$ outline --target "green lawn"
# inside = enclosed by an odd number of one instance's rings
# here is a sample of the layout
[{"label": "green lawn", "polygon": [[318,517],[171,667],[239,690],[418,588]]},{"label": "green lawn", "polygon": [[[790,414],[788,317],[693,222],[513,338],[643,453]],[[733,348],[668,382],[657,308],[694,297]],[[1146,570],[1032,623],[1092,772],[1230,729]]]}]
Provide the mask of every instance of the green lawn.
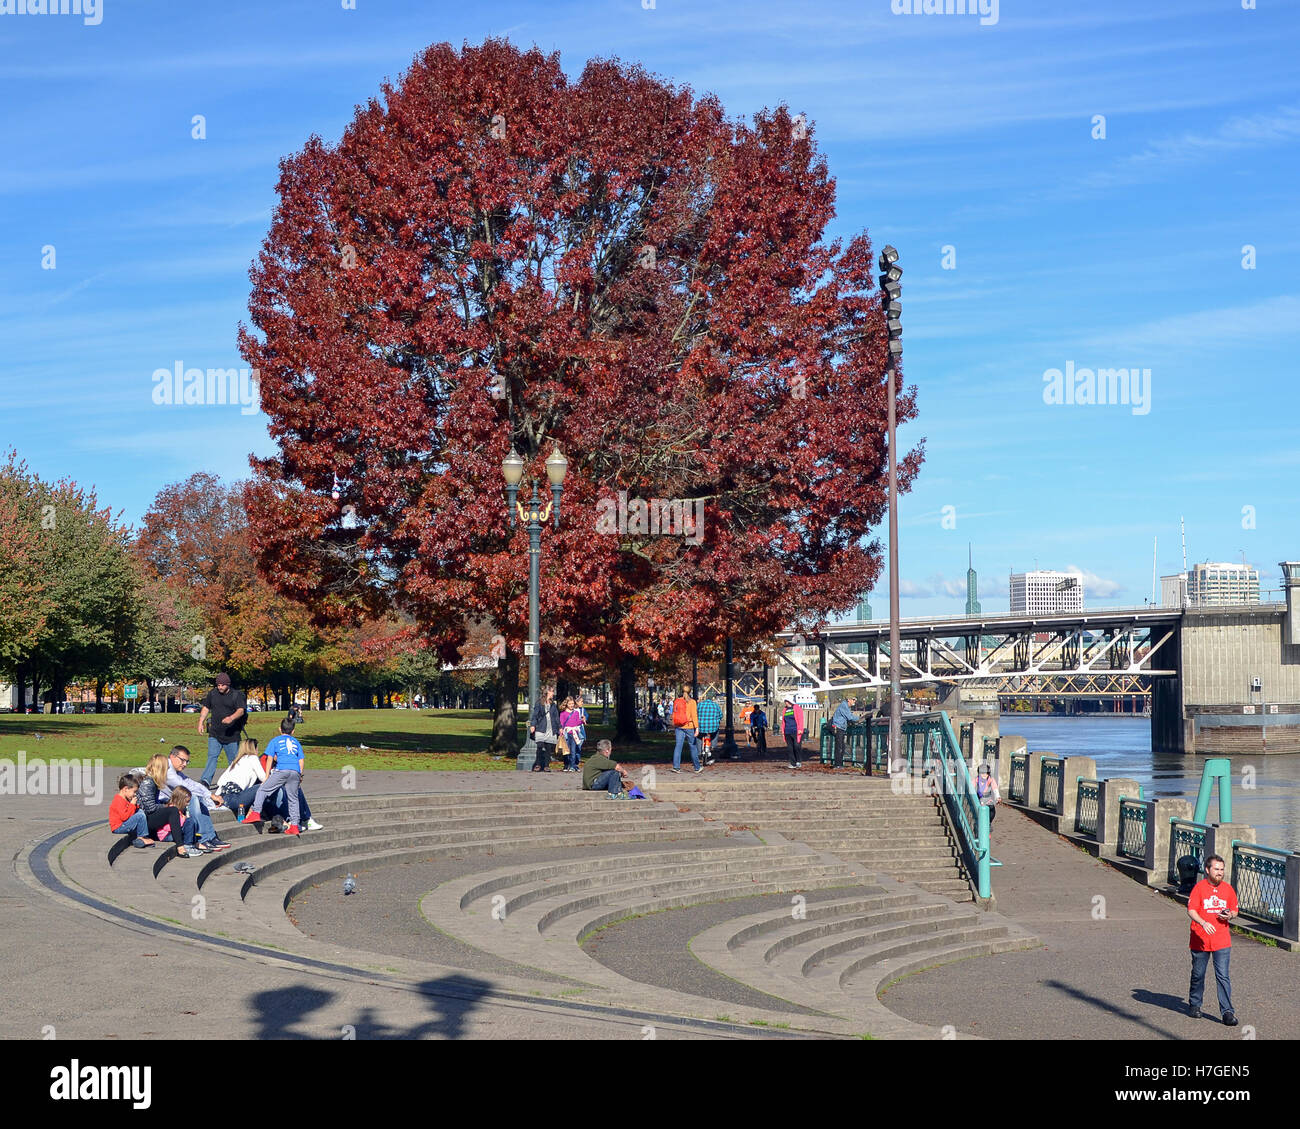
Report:
[{"label": "green lawn", "polygon": [[[513,758],[494,759],[486,752],[491,732],[491,714],[485,710],[345,710],[308,712],[294,734],[303,742],[309,768],[338,769],[350,764],[359,770],[514,770]],[[190,748],[200,773],[206,757],[207,739],[197,732],[198,714],[37,715],[0,714],[0,757],[13,758],[22,749],[29,757],[99,759],[107,765],[137,766],[153,754],[181,743]],[[663,762],[671,758],[672,733],[643,734],[640,745],[615,745],[615,758],[630,762]],[[263,747],[279,730],[280,712],[252,714],[247,730]],[[612,736],[612,728],[590,724],[584,754],[594,751],[596,739]],[[599,718],[599,709],[588,712]]]}]

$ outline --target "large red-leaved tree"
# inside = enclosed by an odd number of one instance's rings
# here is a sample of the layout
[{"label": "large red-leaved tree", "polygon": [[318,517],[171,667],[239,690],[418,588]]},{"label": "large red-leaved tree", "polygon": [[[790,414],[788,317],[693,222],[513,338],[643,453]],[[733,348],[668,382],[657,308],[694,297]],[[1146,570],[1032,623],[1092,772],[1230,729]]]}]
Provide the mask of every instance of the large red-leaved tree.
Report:
[{"label": "large red-leaved tree", "polygon": [[[867,236],[827,242],[835,188],[808,126],[782,109],[731,122],[718,103],[614,61],[593,61],[571,82],[555,57],[490,40],[480,47],[433,46],[357,115],[336,146],[314,138],[282,164],[279,207],[252,276],[251,327],[241,327],[241,350],[257,371],[278,457],[256,461],[247,500],[254,546],[270,581],[326,621],[404,609],[449,659],[472,620],[491,619],[508,641],[496,745],[512,740],[516,656],[526,632],[527,535],[507,527],[500,463],[513,444],[537,474],[554,444],[569,458],[560,531],[543,534],[543,659],[550,674],[604,668],[621,672],[620,731],[631,725],[630,681],[637,662],[710,648],[729,633],[744,642],[845,609],[878,579],[880,546],[865,541],[884,513],[885,338]],[[679,500],[703,525],[672,537],[638,531],[636,500]],[[904,488],[920,466],[919,449],[900,462]],[[900,396],[899,420],[915,415],[913,394]],[[632,524],[613,515],[627,495]]]}]

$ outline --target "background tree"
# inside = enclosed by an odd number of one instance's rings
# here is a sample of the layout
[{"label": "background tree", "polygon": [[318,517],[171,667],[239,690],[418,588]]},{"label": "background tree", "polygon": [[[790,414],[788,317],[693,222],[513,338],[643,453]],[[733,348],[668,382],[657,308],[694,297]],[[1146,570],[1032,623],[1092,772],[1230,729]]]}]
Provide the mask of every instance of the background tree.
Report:
[{"label": "background tree", "polygon": [[[428,48],[398,84],[360,110],[336,147],[315,138],[282,165],[279,206],[252,277],[251,323],[239,336],[244,357],[257,368],[278,457],[258,461],[247,497],[253,550],[274,587],[309,606],[318,622],[378,615],[395,605],[414,618],[438,655],[452,662],[472,619],[496,623],[516,656],[526,630],[526,534],[506,528],[499,463],[513,444],[537,476],[553,442],[570,458],[561,531],[544,535],[544,655],[550,675],[616,670],[620,737],[635,738],[632,690],[639,667],[715,644],[728,633],[743,641],[847,609],[880,573],[879,545],[863,543],[883,515],[885,342],[867,237],[825,243],[835,190],[809,127],[783,109],[729,122],[718,103],[614,62],[592,61],[571,84],[556,57],[492,41],[457,52],[446,44]],[[685,499],[704,508],[693,536],[659,536],[609,516],[626,499]],[[501,663],[498,702],[513,709],[517,664]],[[920,449],[900,461],[904,489],[919,467]],[[915,415],[914,394],[900,397],[900,420]]]}]

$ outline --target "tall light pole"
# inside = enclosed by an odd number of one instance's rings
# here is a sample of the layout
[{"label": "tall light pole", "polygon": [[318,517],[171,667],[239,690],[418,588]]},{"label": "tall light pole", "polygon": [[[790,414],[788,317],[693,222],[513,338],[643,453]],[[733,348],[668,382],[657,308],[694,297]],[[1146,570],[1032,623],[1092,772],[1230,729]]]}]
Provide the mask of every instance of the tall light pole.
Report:
[{"label": "tall light pole", "polygon": [[[545,463],[553,498],[543,509],[536,478],[531,479],[532,497],[527,505],[516,500],[525,465],[524,461],[513,448],[501,465],[506,484],[507,504],[511,528],[516,526],[516,515],[525,522],[529,537],[529,637],[524,649],[528,661],[528,706],[525,723],[527,729],[535,703],[539,700],[540,667],[539,626],[539,595],[540,535],[545,521],[554,513],[554,528],[558,530],[562,489],[568,463],[556,446]],[[517,755],[516,770],[531,770],[536,760],[536,743],[530,733]]]},{"label": "tall light pole", "polygon": [[737,761],[741,759],[740,749],[735,740],[733,720],[733,689],[734,667],[733,640],[729,633],[725,641],[725,673],[726,695],[725,732],[721,753],[725,759]]},{"label": "tall light pole", "polygon": [[891,776],[905,769],[901,748],[901,714],[899,600],[896,421],[896,362],[901,352],[901,307],[900,302],[902,269],[897,265],[898,251],[891,245],[886,245],[879,257],[882,308],[886,318],[888,337],[887,383],[889,468],[888,473],[890,612],[890,725],[889,748]]}]

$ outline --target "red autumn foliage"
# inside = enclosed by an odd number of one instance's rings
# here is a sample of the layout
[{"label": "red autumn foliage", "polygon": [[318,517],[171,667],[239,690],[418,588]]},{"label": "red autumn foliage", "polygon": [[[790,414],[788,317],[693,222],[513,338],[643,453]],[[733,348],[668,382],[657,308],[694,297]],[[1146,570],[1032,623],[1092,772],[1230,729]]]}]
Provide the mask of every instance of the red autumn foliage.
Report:
[{"label": "red autumn foliage", "polygon": [[[571,82],[554,56],[492,40],[479,47],[434,46],[359,112],[336,146],[314,138],[281,165],[278,209],[251,278],[250,327],[241,327],[241,351],[257,369],[278,457],[256,461],[247,499],[253,550],[276,589],[308,604],[318,622],[381,616],[396,606],[412,616],[446,659],[454,659],[470,619],[490,619],[518,651],[527,623],[527,534],[507,526],[500,462],[514,444],[544,484],[541,462],[556,444],[569,459],[560,530],[543,532],[543,625],[548,669],[668,656],[713,646],[726,633],[750,640],[848,608],[880,573],[879,544],[864,542],[885,513],[885,340],[868,237],[827,242],[835,190],[810,128],[781,108],[745,122],[727,120],[719,103],[614,61],[593,61]],[[651,536],[610,525],[622,490],[632,499],[676,499],[704,505],[700,537]],[[899,461],[903,489],[919,469],[920,449]],[[915,416],[914,392],[900,394],[899,421]]]}]

